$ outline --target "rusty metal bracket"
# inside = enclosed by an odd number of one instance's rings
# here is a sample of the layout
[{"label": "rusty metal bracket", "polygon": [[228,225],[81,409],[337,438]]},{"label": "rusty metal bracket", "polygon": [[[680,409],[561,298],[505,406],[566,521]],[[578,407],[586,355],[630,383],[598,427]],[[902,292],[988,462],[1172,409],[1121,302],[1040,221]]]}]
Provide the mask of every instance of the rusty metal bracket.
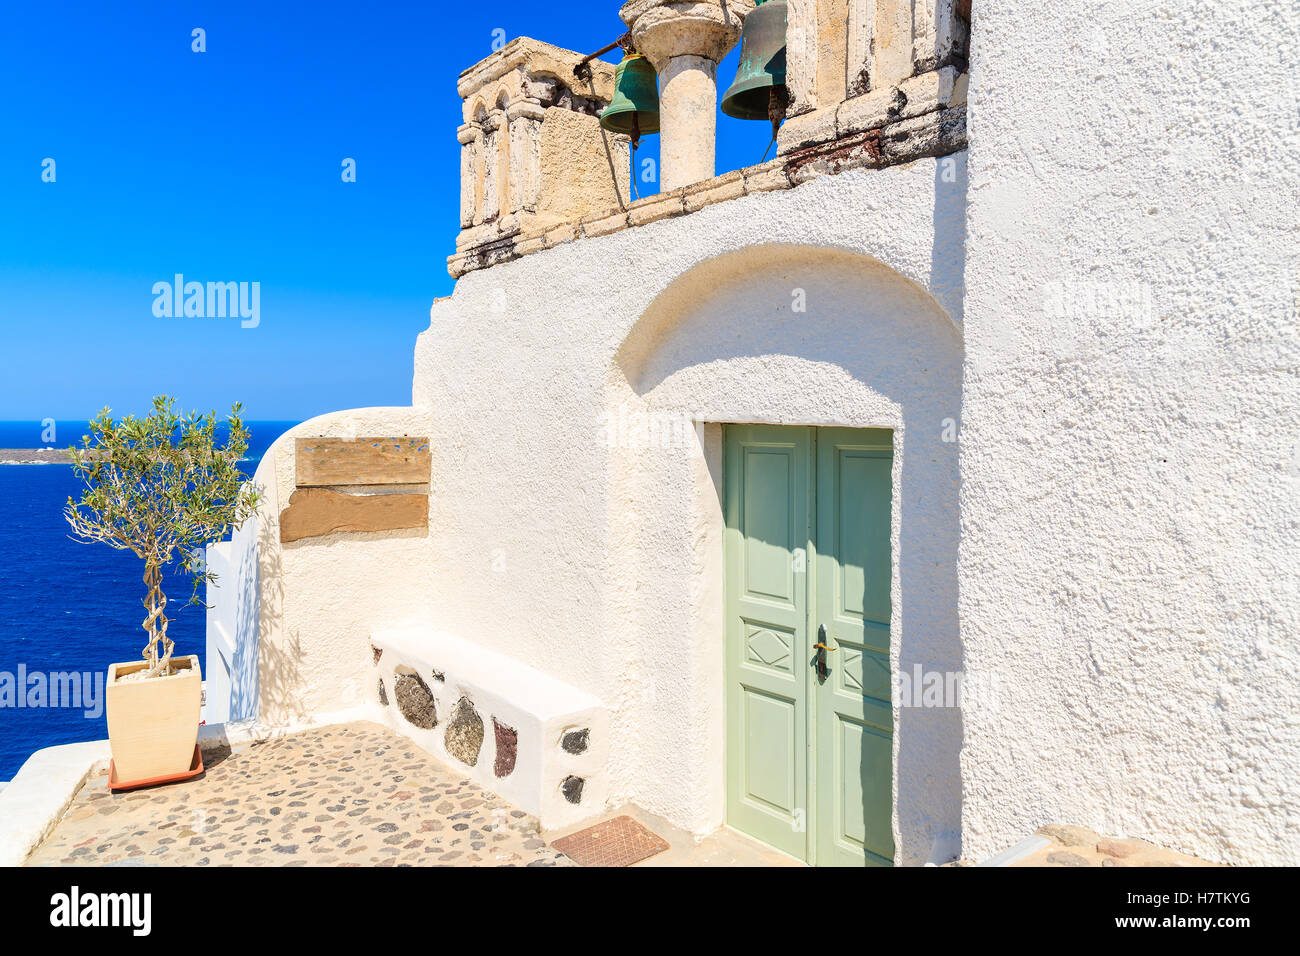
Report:
[{"label": "rusty metal bracket", "polygon": [[591,77],[590,61],[612,50],[617,47],[621,47],[626,54],[634,51],[630,30],[608,45],[584,57],[573,68],[574,75],[585,82],[590,81]]}]

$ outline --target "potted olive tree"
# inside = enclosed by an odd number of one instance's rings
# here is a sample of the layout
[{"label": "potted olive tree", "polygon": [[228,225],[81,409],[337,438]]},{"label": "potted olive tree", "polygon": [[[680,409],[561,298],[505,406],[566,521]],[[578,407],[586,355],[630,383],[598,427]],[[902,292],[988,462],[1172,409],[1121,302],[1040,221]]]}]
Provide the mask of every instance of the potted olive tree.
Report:
[{"label": "potted olive tree", "polygon": [[201,676],[198,656],[173,657],[173,642],[168,636],[168,600],[163,590],[165,570],[177,564],[194,580],[190,604],[199,604],[200,587],[215,579],[203,562],[203,546],[221,539],[255,512],[259,496],[237,467],[248,446],[249,434],[240,417],[240,405],[232,408],[225,445],[217,445],[215,414],[179,416],[171,398],[158,397],[148,417],[114,420],[107,408],[92,422],[80,448],[69,449],[74,472],[86,485],[80,500],[68,499],[64,514],[77,538],[132,552],[144,562],[146,644],[141,660],[110,665],[106,689],[106,714],[113,759],[111,786],[123,788],[185,778],[200,767],[196,748],[201,702]]}]

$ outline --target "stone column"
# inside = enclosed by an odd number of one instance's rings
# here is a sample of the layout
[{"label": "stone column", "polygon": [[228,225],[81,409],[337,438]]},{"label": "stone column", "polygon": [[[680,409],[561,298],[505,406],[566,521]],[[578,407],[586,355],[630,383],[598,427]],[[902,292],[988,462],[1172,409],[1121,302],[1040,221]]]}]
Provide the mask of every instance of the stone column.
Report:
[{"label": "stone column", "polygon": [[817,0],[787,0],[787,86],[789,94],[788,116],[794,116],[813,111],[818,105],[818,56],[817,35],[818,23]]},{"label": "stone column", "polygon": [[460,217],[461,229],[468,229],[478,221],[478,212],[480,203],[482,150],[482,130],[476,123],[467,123],[458,128],[457,132],[462,148],[461,176]]},{"label": "stone column", "polygon": [[513,102],[506,111],[509,133],[509,198],[512,211],[533,213],[537,211],[541,186],[541,153],[540,149],[541,127],[546,111],[535,103],[525,100]]},{"label": "stone column", "polygon": [[479,221],[486,222],[496,220],[501,212],[501,193],[500,178],[507,176],[507,170],[500,168],[501,141],[500,137],[506,135],[503,110],[492,110],[483,123],[483,138],[484,172],[481,203],[479,209]]},{"label": "stone column", "polygon": [[964,66],[970,5],[959,0],[923,0],[914,4],[913,39],[913,57],[915,73],[919,73],[937,69],[960,61],[959,65]]},{"label": "stone column", "polygon": [[708,2],[681,2],[677,0],[631,0],[620,9],[620,17],[629,25],[635,50],[647,57],[658,73],[660,98],[660,190],[665,192],[716,176],[715,164],[717,93],[717,65],[739,39],[743,17],[754,8],[753,0],[712,0]]}]

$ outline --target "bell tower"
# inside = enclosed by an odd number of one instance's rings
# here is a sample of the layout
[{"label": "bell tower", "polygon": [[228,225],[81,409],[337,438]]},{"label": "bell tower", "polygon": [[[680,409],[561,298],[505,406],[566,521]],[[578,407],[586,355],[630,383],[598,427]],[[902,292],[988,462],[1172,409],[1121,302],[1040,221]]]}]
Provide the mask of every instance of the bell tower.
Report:
[{"label": "bell tower", "polygon": [[522,236],[539,234],[554,225],[574,221],[591,212],[625,205],[631,185],[628,137],[601,129],[598,117],[613,97],[615,67],[601,60],[590,61],[589,68],[574,72],[583,55],[528,38],[517,38],[460,75],[457,90],[463,101],[463,123],[456,132],[461,146],[460,232],[450,265],[453,276],[515,257],[515,242]]}]

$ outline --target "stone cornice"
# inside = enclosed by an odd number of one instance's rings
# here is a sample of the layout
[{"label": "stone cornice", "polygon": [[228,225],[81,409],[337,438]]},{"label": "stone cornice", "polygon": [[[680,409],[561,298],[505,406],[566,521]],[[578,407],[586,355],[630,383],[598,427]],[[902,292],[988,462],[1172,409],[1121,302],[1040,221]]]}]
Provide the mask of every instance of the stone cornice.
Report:
[{"label": "stone cornice", "polygon": [[525,37],[519,37],[507,43],[504,47],[460,74],[457,86],[458,93],[464,99],[516,69],[523,68],[532,76],[555,76],[570,87],[589,92],[606,100],[612,97],[615,66],[602,60],[590,60],[591,78],[590,83],[581,81],[573,74],[573,65],[582,58],[583,54]]}]

